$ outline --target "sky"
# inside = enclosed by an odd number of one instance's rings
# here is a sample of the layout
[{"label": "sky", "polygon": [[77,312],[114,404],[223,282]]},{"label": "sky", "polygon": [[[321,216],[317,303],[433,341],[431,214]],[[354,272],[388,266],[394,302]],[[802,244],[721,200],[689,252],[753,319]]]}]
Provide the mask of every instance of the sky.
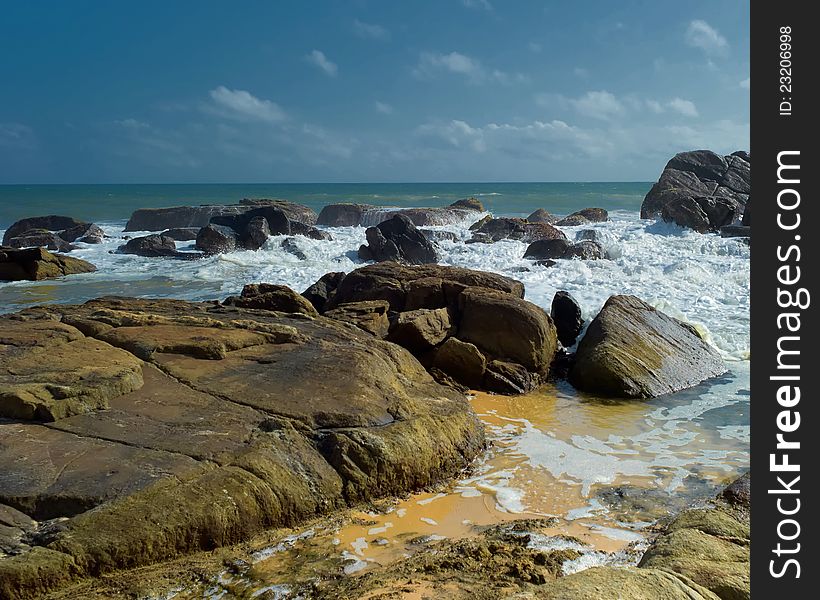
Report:
[{"label": "sky", "polygon": [[0,183],[387,182],[460,181],[653,181],[675,152],[704,148],[723,153],[749,148],[749,0],[638,1],[422,0],[293,0],[55,1],[0,2]]}]

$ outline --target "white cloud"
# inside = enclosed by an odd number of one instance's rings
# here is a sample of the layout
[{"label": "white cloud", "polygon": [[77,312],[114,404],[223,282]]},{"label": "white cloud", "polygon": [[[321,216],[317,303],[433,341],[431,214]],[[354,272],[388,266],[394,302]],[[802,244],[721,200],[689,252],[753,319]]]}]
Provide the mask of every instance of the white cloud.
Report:
[{"label": "white cloud", "polygon": [[487,0],[461,0],[463,6],[470,8],[476,9],[480,9],[488,11],[492,11],[493,9],[492,4]]},{"label": "white cloud", "polygon": [[740,87],[747,90],[750,90],[750,77],[749,77],[739,83]]},{"label": "white cloud", "polygon": [[646,104],[649,109],[654,113],[659,114],[663,113],[665,109],[661,104],[661,103],[655,100],[650,99],[646,100]]},{"label": "white cloud", "polygon": [[690,101],[676,97],[668,102],[667,105],[670,109],[684,116],[691,117],[695,117],[700,116],[694,103]]},{"label": "white cloud", "polygon": [[244,90],[231,90],[222,85],[212,90],[209,94],[214,104],[210,109],[211,112],[216,112],[222,116],[242,121],[259,121],[271,123],[278,123],[283,121],[288,117],[281,107],[272,101],[261,99]]},{"label": "white cloud", "polygon": [[375,101],[375,107],[376,111],[383,114],[393,114],[394,110],[391,105],[380,101]]},{"label": "white cloud", "polygon": [[579,98],[571,101],[571,103],[579,114],[593,118],[607,120],[620,115],[624,113],[624,106],[611,92],[603,91],[590,91]]},{"label": "white cloud", "polygon": [[694,20],[690,22],[685,34],[685,40],[688,45],[698,48],[708,54],[722,55],[728,50],[729,45],[726,39],[714,28],[706,22],[702,20]]},{"label": "white cloud", "polygon": [[371,24],[362,22],[357,19],[353,21],[353,30],[359,37],[385,41],[390,39],[390,32],[383,26],[376,24]]},{"label": "white cloud", "polygon": [[322,51],[315,49],[305,57],[307,61],[317,67],[330,77],[335,77],[338,73],[338,67],[334,62],[330,61]]},{"label": "white cloud", "polygon": [[488,69],[478,60],[454,51],[447,54],[433,53],[426,52],[421,54],[419,61],[413,72],[416,77],[422,79],[432,78],[437,74],[442,72],[456,74],[464,77],[472,83],[499,83],[507,85],[515,83],[524,83],[530,80],[526,76],[520,73],[508,73],[498,69]]}]

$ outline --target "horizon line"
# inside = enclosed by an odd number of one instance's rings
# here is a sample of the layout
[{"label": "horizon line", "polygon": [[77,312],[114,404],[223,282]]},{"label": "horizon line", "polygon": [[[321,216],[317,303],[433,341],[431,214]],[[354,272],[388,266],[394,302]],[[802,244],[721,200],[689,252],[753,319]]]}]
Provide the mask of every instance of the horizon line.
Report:
[{"label": "horizon line", "polygon": [[591,183],[656,183],[651,180],[614,180],[538,181],[531,181],[304,181],[282,182],[117,182],[73,183],[59,182],[37,183],[29,182],[7,183],[0,183],[0,186],[94,186],[133,185],[454,185],[479,184],[483,185],[502,184],[539,184],[546,183],[550,184]]}]

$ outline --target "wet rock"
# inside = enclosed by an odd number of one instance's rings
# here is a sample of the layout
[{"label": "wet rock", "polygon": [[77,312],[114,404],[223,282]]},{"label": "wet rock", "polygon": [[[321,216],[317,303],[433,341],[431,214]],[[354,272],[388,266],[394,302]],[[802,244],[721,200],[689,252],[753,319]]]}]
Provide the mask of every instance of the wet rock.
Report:
[{"label": "wet rock", "polygon": [[118,248],[117,252],[124,254],[130,254],[147,257],[195,258],[202,255],[181,253],[177,251],[175,243],[173,239],[168,237],[155,234],[138,237],[130,239],[123,245]]},{"label": "wet rock", "polygon": [[368,205],[356,204],[335,204],[324,206],[318,216],[317,224],[325,226],[336,227],[341,227],[356,226],[360,224],[364,213],[367,209],[372,208]]},{"label": "wet rock", "polygon": [[359,255],[363,260],[388,261],[394,261],[414,264],[437,263],[437,254],[432,244],[415,226],[409,218],[403,215],[396,215],[390,219],[366,230],[366,236],[368,245],[359,251]]},{"label": "wet rock", "polygon": [[535,261],[534,265],[547,268],[556,266],[558,263],[556,260],[552,259],[548,259],[546,260],[539,260]]},{"label": "wet rock", "polygon": [[332,235],[328,232],[316,228],[296,221],[291,221],[291,233],[294,235],[302,235],[311,239],[332,241],[333,239]]},{"label": "wet rock", "polygon": [[456,233],[444,230],[423,229],[418,230],[429,240],[436,242],[447,241],[457,242],[460,238]]},{"label": "wet rock", "polygon": [[485,224],[493,220],[492,215],[486,215],[479,220],[474,223],[470,225],[469,230],[472,231],[478,230],[480,228]]},{"label": "wet rock", "polygon": [[36,281],[81,273],[87,273],[96,271],[96,267],[89,262],[74,258],[54,254],[42,248],[17,249],[5,247],[0,247],[0,280],[7,281],[30,280]]},{"label": "wet rock", "polygon": [[352,324],[361,329],[379,338],[384,338],[388,333],[390,325],[387,314],[389,305],[386,301],[378,300],[345,303],[338,305],[324,313],[326,317]]},{"label": "wet rock", "polygon": [[244,230],[242,238],[242,246],[247,249],[256,251],[264,246],[268,238],[271,234],[267,219],[262,216],[255,216],[249,221]]},{"label": "wet rock", "polygon": [[284,211],[274,206],[264,206],[260,207],[252,208],[236,215],[224,215],[212,217],[210,223],[212,225],[226,226],[234,230],[238,234],[242,235],[247,229],[251,221],[261,217],[267,221],[268,229],[271,235],[289,235],[291,232],[291,222]]},{"label": "wet rock", "polygon": [[32,230],[55,232],[62,231],[83,225],[91,225],[70,217],[54,215],[49,215],[45,216],[32,217],[19,220],[11,225],[4,234],[2,245],[9,246],[12,238],[19,237]]},{"label": "wet rock", "polygon": [[456,201],[449,205],[449,207],[454,208],[465,209],[484,213],[485,209],[481,201],[474,197],[470,197]]},{"label": "wet rock", "polygon": [[200,229],[200,227],[185,227],[181,228],[173,228],[162,231],[160,235],[171,238],[176,241],[191,241],[195,240]]},{"label": "wet rock", "polygon": [[599,600],[603,598],[627,598],[631,600],[657,600],[661,598],[668,600],[718,600],[718,597],[707,589],[676,573],[655,569],[625,569],[613,567],[594,567],[556,580],[540,591],[538,597],[547,600]]},{"label": "wet rock", "polygon": [[562,345],[568,347],[573,346],[583,328],[584,323],[581,308],[576,299],[568,291],[557,291],[552,300],[550,314],[556,328],[558,338]]},{"label": "wet rock", "polygon": [[542,260],[563,258],[567,250],[570,248],[571,244],[568,240],[560,238],[555,239],[538,240],[530,244],[525,251],[524,258],[529,258]]},{"label": "wet rock", "polygon": [[466,387],[474,389],[479,388],[482,384],[487,361],[478,348],[473,344],[451,337],[446,340],[436,351],[432,363],[435,368],[439,369]]},{"label": "wet rock", "polygon": [[[26,538],[36,546],[19,556],[0,556],[0,596],[37,595],[76,580],[243,541],[269,527],[293,527],[321,513],[374,497],[410,492],[459,473],[483,446],[482,427],[463,396],[435,383],[408,351],[328,318],[304,319],[278,313],[209,303],[111,298],[76,306],[40,307],[0,318],[4,352],[0,358],[0,398],[18,392],[27,370],[43,370],[42,357],[62,356],[87,373],[70,373],[68,362],[55,383],[52,392],[78,398],[104,395],[108,405],[57,419],[47,427],[33,421],[0,423],[0,504],[41,519],[62,519],[51,533]],[[125,354],[141,375],[144,385],[130,391],[108,386],[114,375],[93,376],[92,369],[110,368],[109,358]],[[275,418],[278,427],[261,427]]]},{"label": "wet rock", "polygon": [[523,365],[527,370],[539,374],[546,374],[557,348],[557,333],[551,318],[540,307],[511,295],[488,289],[474,287],[463,290],[459,297],[460,318],[457,338],[472,343],[484,352],[496,359],[504,359]]},{"label": "wet rock", "polygon": [[70,243],[77,242],[93,244],[97,244],[102,243],[105,235],[102,229],[98,226],[92,223],[84,223],[64,230],[59,233],[59,237]]},{"label": "wet rock", "polygon": [[566,250],[562,258],[567,259],[594,260],[602,259],[606,257],[606,252],[604,248],[600,243],[593,241],[586,240],[570,245]]},{"label": "wet rock", "polygon": [[608,396],[622,397],[649,398],[691,387],[704,380],[724,373],[726,368],[718,353],[701,338],[693,327],[670,317],[633,296],[612,296],[589,326],[578,347],[575,364],[570,374],[570,382],[579,389]]},{"label": "wet rock", "polygon": [[552,224],[556,223],[559,219],[558,217],[550,213],[543,208],[539,208],[528,216],[526,219],[528,222],[539,223],[545,223]]},{"label": "wet rock", "polygon": [[318,312],[323,313],[329,300],[335,293],[335,291],[345,276],[345,272],[332,272],[324,275],[316,282],[306,289],[302,294],[307,300],[311,302]]},{"label": "wet rock", "polygon": [[318,316],[318,312],[308,300],[287,286],[265,283],[244,285],[240,297],[232,296],[223,301],[224,305],[246,308],[262,309],[287,313],[298,313],[314,317]]},{"label": "wet rock", "polygon": [[404,347],[415,353],[425,351],[437,345],[446,339],[453,329],[448,310],[444,308],[437,309],[420,309],[399,313],[391,325],[388,340]]},{"label": "wet rock", "polygon": [[197,235],[195,246],[198,250],[210,255],[235,251],[239,243],[239,238],[235,230],[227,226],[210,224],[201,228]]},{"label": "wet rock", "polygon": [[547,223],[530,223],[522,219],[510,218],[499,218],[488,220],[474,230],[473,242],[493,242],[505,239],[510,239],[531,242],[547,239],[566,239],[565,234],[558,229]]},{"label": "wet rock", "polygon": [[[126,226],[125,231],[160,231],[172,228],[201,228],[211,223],[213,218],[237,216],[259,208],[266,209],[274,209],[283,213],[288,219],[302,222],[312,226],[316,220],[316,213],[308,207],[285,201],[277,200],[251,200],[237,205],[205,205],[192,207],[188,206],[153,209],[139,209],[133,213]],[[228,224],[222,221],[215,224]]]},{"label": "wet rock", "polygon": [[523,394],[536,389],[541,382],[541,378],[536,374],[529,371],[521,365],[505,361],[493,360],[487,364],[482,385],[482,388],[492,392],[508,395]]},{"label": "wet rock", "polygon": [[306,260],[307,256],[299,247],[297,241],[293,238],[287,238],[282,241],[280,245],[282,249],[291,254],[300,260]]},{"label": "wet rock", "polygon": [[602,208],[585,208],[575,212],[558,221],[555,225],[562,226],[572,226],[581,225],[592,222],[604,222],[608,220],[608,211]]},{"label": "wet rock", "polygon": [[721,492],[720,497],[723,501],[732,506],[740,507],[746,510],[750,509],[751,496],[750,483],[750,473],[747,472],[729,485]]},{"label": "wet rock", "polygon": [[587,224],[591,222],[588,218],[580,214],[574,213],[563,218],[556,222],[555,225],[560,226],[574,226],[583,225]]},{"label": "wet rock", "polygon": [[750,199],[748,199],[742,216],[742,225],[747,226],[751,226],[751,204]]},{"label": "wet rock", "polygon": [[679,153],[669,161],[659,179],[644,199],[641,209],[641,218],[659,218],[703,233],[716,231],[740,218],[744,211],[750,192],[750,164],[740,152],[727,156],[721,156],[707,150]]},{"label": "wet rock", "polygon": [[75,248],[56,233],[47,230],[29,229],[24,233],[8,239],[8,246],[15,248],[32,248],[41,247],[51,251],[68,252]]}]

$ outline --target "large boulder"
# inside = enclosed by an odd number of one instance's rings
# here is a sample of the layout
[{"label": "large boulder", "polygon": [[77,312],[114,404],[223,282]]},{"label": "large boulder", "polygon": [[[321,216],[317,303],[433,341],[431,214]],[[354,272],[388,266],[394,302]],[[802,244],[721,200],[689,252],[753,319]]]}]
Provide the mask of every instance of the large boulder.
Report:
[{"label": "large boulder", "polygon": [[320,313],[325,311],[326,305],[345,276],[345,272],[331,272],[324,275],[313,284],[306,289],[302,294]]},{"label": "large boulder", "polygon": [[226,226],[213,224],[209,224],[199,230],[196,240],[195,247],[206,254],[212,255],[234,251],[239,246],[240,242],[239,237],[233,228]]},{"label": "large boulder", "polygon": [[718,231],[721,227],[731,224],[743,215],[750,193],[750,163],[746,154],[738,152],[725,157],[706,150],[679,153],[668,162],[658,181],[645,197],[641,209],[641,218],[659,218],[703,233]]},{"label": "large boulder", "polygon": [[545,223],[552,224],[556,223],[559,219],[558,217],[550,213],[544,208],[539,208],[528,216],[526,219],[526,221],[534,223]]},{"label": "large boulder", "polygon": [[408,218],[416,226],[446,225],[458,223],[478,212],[483,212],[484,207],[475,197],[456,201],[448,207],[416,208],[401,208],[345,203],[328,205],[323,208],[318,217],[317,224],[334,227],[355,226],[375,226],[398,215],[402,215]]},{"label": "large boulder", "polygon": [[602,208],[586,208],[570,214],[555,223],[558,226],[573,226],[582,225],[593,222],[603,222],[608,220],[608,212]]},{"label": "large boulder", "polygon": [[54,254],[42,248],[19,249],[0,247],[0,280],[7,281],[30,280],[44,280],[73,274],[94,272],[97,268],[92,264],[83,260]]},{"label": "large boulder", "polygon": [[529,371],[543,375],[547,373],[558,346],[555,326],[547,313],[540,307],[512,295],[484,288],[472,287],[462,291],[459,297],[460,318],[457,337],[461,340],[473,343],[486,354],[497,359],[507,359],[523,366]]},{"label": "large boulder", "polygon": [[7,247],[11,239],[22,235],[29,231],[36,230],[55,232],[62,231],[83,225],[90,225],[82,221],[77,220],[71,217],[55,215],[48,215],[46,216],[32,217],[19,220],[10,226],[4,234],[2,245]]},{"label": "large boulder", "polygon": [[134,238],[129,240],[123,245],[118,248],[118,252],[125,254],[131,254],[146,257],[178,257],[181,253],[177,251],[175,243],[172,238],[155,234]]},{"label": "large boulder", "polygon": [[390,219],[366,230],[367,246],[362,246],[359,251],[359,255],[363,260],[386,261],[394,261],[415,264],[436,263],[437,259],[436,251],[432,243],[418,230],[410,219],[404,215],[395,215]]},{"label": "large boulder", "polygon": [[310,319],[268,311],[184,301],[107,298],[76,306],[51,306],[0,317],[4,351],[0,356],[0,413],[14,411],[13,397],[30,406],[48,406],[54,420],[43,425],[36,410],[0,421],[0,506],[25,514],[14,521],[35,530],[16,555],[0,555],[0,597],[35,597],[76,580],[241,542],[272,527],[294,527],[329,510],[431,486],[461,472],[483,447],[482,427],[464,396],[434,382],[408,351],[329,318]]},{"label": "large boulder", "polygon": [[570,382],[579,389],[607,396],[639,398],[650,398],[690,387],[727,371],[718,352],[701,338],[695,328],[670,317],[634,296],[619,295],[610,297],[600,312],[588,327],[586,333],[579,344],[574,365],[570,373]]},{"label": "large boulder", "polygon": [[606,258],[606,252],[603,246],[599,242],[588,240],[584,240],[575,243],[568,247],[562,258],[566,259],[595,260]]},{"label": "large boulder", "polygon": [[462,385],[468,388],[479,389],[482,385],[487,362],[486,358],[474,344],[452,337],[435,350],[432,362],[432,366],[442,371]]},{"label": "large boulder", "polygon": [[203,227],[209,224],[213,218],[236,216],[260,208],[272,208],[282,212],[291,220],[299,221],[311,225],[315,223],[316,217],[315,212],[310,208],[290,202],[278,200],[249,200],[237,205],[218,205],[186,206],[166,208],[155,208],[139,209],[133,213],[126,226],[125,231],[161,231],[166,229],[175,228]]},{"label": "large boulder", "polygon": [[176,241],[195,241],[201,227],[183,227],[181,228],[173,228],[162,231],[160,235],[172,238]]},{"label": "large boulder", "polygon": [[465,209],[479,212],[485,212],[485,208],[480,200],[474,197],[470,197],[455,201],[448,206],[451,208]]},{"label": "large boulder", "polygon": [[247,224],[244,230],[244,234],[242,238],[242,244],[246,249],[253,250],[257,250],[264,246],[271,233],[267,219],[262,216],[254,216]]},{"label": "large boulder", "polygon": [[372,206],[360,204],[341,203],[324,206],[318,215],[317,224],[325,226],[336,227],[344,227],[361,225],[362,221],[363,215]]},{"label": "large boulder", "polygon": [[390,325],[387,313],[390,304],[383,300],[368,300],[341,304],[325,312],[323,316],[336,320],[352,324],[360,329],[369,333],[380,339],[385,337],[388,333]]},{"label": "large boulder", "polygon": [[318,312],[308,300],[287,286],[266,283],[250,284],[244,286],[239,297],[235,296],[228,297],[223,303],[224,305],[267,310],[293,314],[298,313],[312,317],[318,316]]},{"label": "large boulder", "polygon": [[260,217],[267,221],[268,228],[271,235],[289,235],[291,232],[291,224],[290,220],[284,211],[274,206],[262,206],[249,209],[237,215],[221,215],[212,217],[210,221],[211,225],[227,226],[234,230],[241,237],[245,237],[248,226],[253,222],[258,223]]},{"label": "large boulder", "polygon": [[18,248],[32,248],[39,247],[54,251],[63,252],[67,252],[73,250],[74,246],[65,240],[57,233],[41,229],[30,229],[19,235],[9,238],[7,241],[9,247]]},{"label": "large boulder", "polygon": [[81,224],[64,230],[59,233],[59,237],[70,243],[77,242],[93,244],[102,243],[105,233],[100,227],[92,223],[83,223]]},{"label": "large boulder", "polygon": [[444,341],[452,332],[453,328],[448,309],[444,308],[436,309],[418,309],[399,313],[391,324],[389,333],[388,340],[398,344],[414,352],[422,352],[431,348]]},{"label": "large boulder", "polygon": [[530,244],[525,251],[524,258],[528,258],[540,260],[555,259],[563,258],[565,253],[572,245],[566,238],[556,238],[552,239],[538,240]]}]

